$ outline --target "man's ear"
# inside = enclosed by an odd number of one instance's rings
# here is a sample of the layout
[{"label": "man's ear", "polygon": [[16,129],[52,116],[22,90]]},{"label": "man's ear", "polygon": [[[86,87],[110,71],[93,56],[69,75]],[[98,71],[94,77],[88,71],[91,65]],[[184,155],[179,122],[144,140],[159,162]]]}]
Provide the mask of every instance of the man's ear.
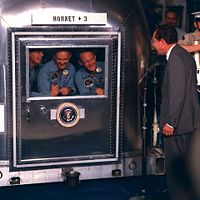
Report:
[{"label": "man's ear", "polygon": [[160,40],[160,45],[163,47],[167,45],[166,41],[163,39]]}]

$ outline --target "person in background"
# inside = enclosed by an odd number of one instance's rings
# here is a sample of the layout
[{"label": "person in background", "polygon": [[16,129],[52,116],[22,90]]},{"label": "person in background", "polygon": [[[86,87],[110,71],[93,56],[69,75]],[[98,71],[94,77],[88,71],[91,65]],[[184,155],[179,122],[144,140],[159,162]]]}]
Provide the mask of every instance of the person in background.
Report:
[{"label": "person in background", "polygon": [[196,132],[200,127],[200,107],[198,103],[196,76],[196,64],[193,56],[184,49],[178,44],[178,36],[175,27],[167,25],[160,25],[155,31],[152,39],[154,48],[159,55],[166,55],[167,62],[164,77],[162,84],[161,102],[160,121],[160,129],[164,137],[164,147],[166,166],[168,187],[170,196],[174,200],[184,199],[191,200],[196,199],[190,196],[195,196],[190,185],[190,176],[188,173],[188,166],[186,165],[186,161],[191,155],[189,150],[191,146],[191,141]]},{"label": "person in background", "polygon": [[[190,33],[185,34],[183,38],[177,42],[180,44],[178,45],[187,46],[197,46],[197,47],[200,45],[195,44],[195,40],[198,44],[198,40],[200,44],[200,11],[198,12],[192,13],[194,16],[194,20],[193,24],[195,28],[195,31]],[[197,48],[196,51],[200,51],[200,48]]]},{"label": "person in background", "polygon": [[71,53],[68,49],[56,49],[54,56],[52,60],[44,64],[40,71],[38,75],[38,89],[40,93],[46,96],[63,96],[72,95],[76,93],[75,85],[74,82],[75,70],[74,66],[70,63]]},{"label": "person in background", "polygon": [[[178,43],[189,52],[191,53],[196,51],[200,51],[200,44],[194,44],[194,39],[198,41],[200,36],[196,36],[200,34],[198,33],[194,33],[195,36],[191,36],[191,34],[185,34],[187,33],[177,27],[178,18],[177,14],[175,10],[171,8],[172,9],[167,10],[165,14],[165,24],[175,27],[178,35]],[[196,20],[194,24],[195,27],[197,31],[198,32],[200,31],[197,29],[198,15],[198,11],[197,14],[195,18]],[[185,42],[182,41],[184,40]],[[200,14],[199,15],[200,17]],[[200,26],[199,27],[200,29]]]},{"label": "person in background", "polygon": [[[200,12],[196,12],[191,14],[194,15],[194,20],[193,24],[195,28],[195,31],[190,33],[187,33],[182,40],[181,39],[178,43],[184,47],[192,48],[197,51],[200,51],[200,48],[198,48],[200,45]],[[200,64],[200,60],[196,60],[196,62],[199,62],[199,63],[197,63],[198,68],[197,75],[198,86],[199,96],[199,103],[200,101],[200,75],[199,68]],[[198,55],[199,59],[200,57],[200,52],[196,54]],[[195,52],[194,50],[193,52]],[[197,49],[194,49],[195,48]]]},{"label": "person in background", "polygon": [[39,69],[40,71],[42,59],[44,55],[43,51],[40,49],[29,49],[29,82],[30,96],[37,96],[39,95],[38,90],[37,84]]},{"label": "person in background", "polygon": [[97,62],[96,59],[96,55],[90,50],[84,50],[80,53],[79,58],[79,63],[82,67],[77,72],[75,77],[75,81],[79,92],[81,95],[104,95],[105,91],[104,93],[104,63],[102,62]]},{"label": "person in background", "polygon": [[181,40],[186,33],[184,31],[177,27],[178,23],[178,16],[176,11],[174,10],[176,9],[171,8],[169,9],[165,12],[165,14],[164,23],[168,25],[173,26],[175,27],[178,35],[178,40]]}]

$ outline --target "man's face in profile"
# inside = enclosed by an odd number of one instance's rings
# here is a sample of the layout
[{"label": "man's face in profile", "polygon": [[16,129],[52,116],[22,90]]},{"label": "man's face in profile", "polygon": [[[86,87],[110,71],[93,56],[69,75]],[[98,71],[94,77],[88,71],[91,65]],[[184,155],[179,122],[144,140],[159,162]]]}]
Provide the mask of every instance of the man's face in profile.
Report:
[{"label": "man's face in profile", "polygon": [[80,54],[80,64],[84,66],[87,70],[91,72],[95,72],[96,70],[96,57],[93,52],[84,52]]},{"label": "man's face in profile", "polygon": [[200,18],[198,18],[197,21],[194,22],[194,27],[200,31]]},{"label": "man's face in profile", "polygon": [[156,50],[157,54],[160,55],[166,55],[165,48],[165,44],[166,44],[163,39],[160,40],[156,39],[156,31],[155,31],[152,38],[152,45],[154,50]]},{"label": "man's face in profile", "polygon": [[60,51],[56,53],[54,57],[55,61],[56,64],[58,68],[62,70],[65,69],[66,66],[69,62],[71,57],[71,53],[67,51]]},{"label": "man's face in profile", "polygon": [[38,50],[39,51],[34,51],[29,53],[29,61],[30,65],[37,65],[41,64],[43,56],[44,56],[43,52]]}]

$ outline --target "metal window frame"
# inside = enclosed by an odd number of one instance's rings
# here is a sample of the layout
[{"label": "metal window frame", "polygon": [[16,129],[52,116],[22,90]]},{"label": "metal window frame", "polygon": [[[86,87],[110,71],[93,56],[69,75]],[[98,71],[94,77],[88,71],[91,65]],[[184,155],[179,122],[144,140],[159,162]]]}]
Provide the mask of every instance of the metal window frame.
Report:
[{"label": "metal window frame", "polygon": [[[121,75],[120,70],[121,72],[121,32],[113,31],[115,32],[99,32],[101,31],[93,32],[29,32],[31,31],[25,32],[21,32],[15,31],[11,33],[12,43],[11,41],[12,55],[12,112],[13,110],[12,119],[12,126],[13,132],[12,147],[13,149],[12,154],[13,158],[12,163],[13,167],[18,169],[26,167],[34,167],[53,166],[71,164],[84,164],[104,162],[109,162],[118,161],[119,157],[119,153],[120,123],[120,87]],[[116,130],[115,128],[116,133],[115,142],[116,142],[115,149],[115,157],[102,158],[96,159],[92,159],[73,161],[62,161],[58,162],[56,157],[55,159],[50,159],[57,161],[57,162],[39,163],[22,164],[18,164],[17,155],[17,122],[16,115],[17,117],[16,98],[16,78],[15,80],[16,73],[16,69],[15,62],[16,64],[15,55],[15,48],[16,50],[15,41],[15,36],[25,36],[32,35],[30,36],[43,35],[55,35],[59,35],[64,35],[62,34],[77,36],[81,35],[82,36],[98,36],[96,35],[104,36],[108,35],[109,36],[117,36],[118,40],[117,51],[117,79],[116,110]],[[40,97],[36,97],[32,98],[27,99],[29,100],[49,100],[52,98]],[[103,95],[99,97],[93,96],[81,96],[77,98],[104,98],[107,96]],[[35,159],[26,160],[26,161],[31,161]],[[66,96],[64,99],[68,99]],[[72,97],[68,98],[72,100]],[[83,38],[84,40],[87,38]],[[44,38],[41,39],[44,40]],[[57,98],[60,99],[60,97]]]}]

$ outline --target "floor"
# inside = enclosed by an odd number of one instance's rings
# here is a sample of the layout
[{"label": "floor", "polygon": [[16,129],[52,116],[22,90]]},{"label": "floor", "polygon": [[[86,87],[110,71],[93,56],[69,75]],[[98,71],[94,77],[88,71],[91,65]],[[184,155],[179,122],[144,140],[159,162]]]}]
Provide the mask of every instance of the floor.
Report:
[{"label": "floor", "polygon": [[153,200],[169,200],[167,190],[165,176],[149,176],[143,177],[129,177],[108,179],[94,180],[83,180],[77,185],[73,187],[68,185],[66,182],[58,183],[29,185],[4,187],[0,188],[0,192],[1,200],[3,196],[5,200],[128,200],[135,199],[137,195],[145,195],[145,199],[144,197],[138,199]]}]

